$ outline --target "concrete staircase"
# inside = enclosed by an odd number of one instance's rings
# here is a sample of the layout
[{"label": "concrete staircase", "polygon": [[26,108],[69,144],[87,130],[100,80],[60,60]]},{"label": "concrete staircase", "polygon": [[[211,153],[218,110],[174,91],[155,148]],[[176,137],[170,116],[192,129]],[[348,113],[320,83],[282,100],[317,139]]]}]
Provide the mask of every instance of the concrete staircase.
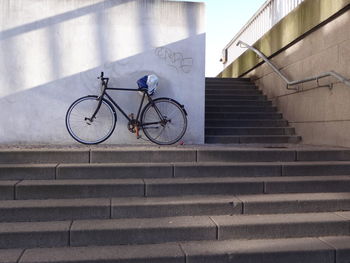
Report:
[{"label": "concrete staircase", "polygon": [[0,150],[0,263],[19,262],[23,263],[64,262],[76,263],[99,262],[155,262],[160,263],[179,262],[183,263],[274,262],[337,263],[350,262],[350,150],[344,149],[308,147],[300,145],[289,145],[284,148],[228,147],[206,146],[190,147],[143,147],[56,149],[28,149]]},{"label": "concrete staircase", "polygon": [[205,113],[205,143],[241,143],[245,144],[250,143],[296,143],[300,141],[301,137],[295,135],[295,129],[289,126],[287,121],[283,119],[282,114],[277,111],[276,107],[272,106],[272,102],[266,98],[249,79],[245,79],[239,78],[235,79],[223,78],[206,78]]}]

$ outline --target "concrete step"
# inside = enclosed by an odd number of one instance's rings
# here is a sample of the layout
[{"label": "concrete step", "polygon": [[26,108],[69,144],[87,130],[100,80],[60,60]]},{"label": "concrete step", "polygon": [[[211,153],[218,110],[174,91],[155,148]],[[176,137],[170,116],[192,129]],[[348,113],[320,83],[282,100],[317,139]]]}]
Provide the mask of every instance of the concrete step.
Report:
[{"label": "concrete step", "polygon": [[274,120],[276,119],[268,120],[270,119],[262,120],[257,119],[259,120],[250,119],[252,120],[238,119],[212,119],[206,118],[205,125],[207,127],[287,127],[289,123],[285,120]]},{"label": "concrete step", "polygon": [[339,162],[338,161],[320,162],[284,162],[280,161],[278,162],[252,162],[248,163],[232,162],[214,162],[174,164],[174,177],[238,177],[242,176],[245,177],[268,176],[303,176],[350,175],[350,162],[343,161]]},{"label": "concrete step", "polygon": [[[25,165],[21,165],[18,176],[15,168],[19,165],[13,165],[12,173],[6,175],[10,178],[16,178],[16,180],[0,180],[4,196],[8,196],[12,198],[14,194],[12,189],[14,185],[20,186],[22,182],[17,185],[20,180],[30,181],[32,180],[45,181],[60,181],[65,180],[88,179],[92,180],[101,179],[116,179],[120,180],[127,179],[134,179],[161,178],[186,177],[232,177],[244,176],[248,177],[261,176],[288,176],[323,175],[350,175],[350,161],[325,161],[321,162],[316,161],[306,162],[302,162],[302,160],[308,160],[307,155],[304,159],[301,152],[290,151],[289,149],[281,150],[276,149],[256,151],[252,150],[240,151],[227,151],[219,150],[202,150],[197,153],[197,162],[164,163],[160,164],[138,163],[109,163],[75,164],[63,164],[57,165],[55,177],[42,180],[40,173],[33,173],[29,167],[27,178],[19,178],[19,175],[25,174]],[[301,157],[296,157],[297,152]],[[109,161],[113,160],[111,155]],[[37,179],[34,175],[38,175]],[[337,156],[333,158],[336,160]]]},{"label": "concrete step", "polygon": [[13,248],[54,247],[70,246],[74,247],[87,246],[98,246],[140,244],[156,244],[174,242],[212,240],[252,239],[309,237],[332,236],[350,236],[350,212],[329,212],[325,213],[274,214],[268,215],[241,215],[174,217],[152,218],[105,219],[64,221],[56,222],[30,222],[0,223],[0,248],[6,249]]},{"label": "concrete step", "polygon": [[48,221],[58,221],[84,219],[137,218],[149,218],[179,216],[214,215],[242,214],[242,202],[233,196],[225,196],[219,195],[217,196],[199,196],[159,197],[150,198],[144,197],[113,198],[109,199],[105,198],[85,199],[59,199],[37,200],[22,200],[0,201],[0,222],[25,222]]},{"label": "concrete step", "polygon": [[307,263],[335,263],[333,262],[343,263],[348,262],[350,251],[350,238],[347,236],[340,236],[338,237],[306,238],[272,239],[256,240],[238,240],[194,242],[181,245],[188,261],[194,263],[210,262],[221,263],[227,263],[231,262],[240,263],[253,262],[264,263],[281,262],[290,263],[294,262]]},{"label": "concrete step", "polygon": [[0,180],[25,180],[23,179],[30,180],[46,180],[55,179],[56,175],[56,170],[57,164],[0,164]]},{"label": "concrete step", "polygon": [[[88,198],[119,197],[144,196],[145,191],[144,189],[145,185],[143,179],[111,179],[109,180],[97,179],[95,180],[26,180],[17,182],[13,189],[15,192],[15,199],[21,200],[36,199],[59,199],[63,198],[67,199],[76,198]],[[1,193],[0,198],[3,197]]]},{"label": "concrete step", "polygon": [[0,181],[0,200],[11,200],[15,199],[15,188],[16,184],[20,181],[8,181],[4,180],[6,181]]},{"label": "concrete step", "polygon": [[267,97],[263,95],[240,95],[218,94],[206,94],[205,99],[219,100],[223,100],[227,99],[234,100],[253,101],[267,101]]},{"label": "concrete step", "polygon": [[61,149],[57,148],[55,149],[23,149],[19,148],[17,149],[0,149],[0,164],[26,163],[85,163],[89,162],[89,149]]},{"label": "concrete step", "polygon": [[339,212],[331,213],[316,213],[294,214],[282,214],[260,215],[243,215],[221,216],[214,216],[210,217],[218,227],[218,240],[237,239],[284,238],[303,237],[335,236],[340,235],[350,235],[350,212]]},{"label": "concrete step", "polygon": [[174,164],[170,163],[161,163],[157,164],[149,163],[112,163],[112,154],[108,158],[110,163],[82,164],[62,164],[57,167],[57,174],[56,178],[65,180],[66,179],[120,179],[143,178],[170,178],[174,176]]},{"label": "concrete step", "polygon": [[267,113],[273,112],[273,113],[277,112],[277,108],[273,106],[258,106],[260,107],[252,106],[206,106],[205,109],[206,114],[209,113],[213,112],[218,113],[216,112],[222,113],[220,112],[227,113],[233,113],[250,112],[254,113],[258,112]]},{"label": "concrete step", "polygon": [[37,200],[18,200],[0,201],[0,222],[24,222],[47,221],[59,221],[79,219],[107,219],[111,217],[111,199],[105,198],[97,198],[91,199],[59,199]]},{"label": "concrete step", "polygon": [[214,127],[206,127],[205,130],[205,134],[206,136],[215,135],[294,135],[295,133],[295,129],[291,127],[233,127],[235,128],[227,127],[218,127],[212,126]]},{"label": "concrete step", "polygon": [[[261,176],[294,176],[329,175],[350,175],[350,161],[306,162],[289,162],[294,157],[294,152],[270,151],[265,151],[266,155],[264,158],[268,162],[250,162],[246,162],[233,162],[229,160],[235,159],[234,153],[226,157],[224,162],[212,161],[208,158],[201,158],[207,152],[199,153],[198,160],[206,160],[203,162],[190,162],[167,164],[162,164],[162,169],[156,169],[153,172],[149,164],[104,164],[63,164],[58,166],[58,170],[57,179],[106,179],[155,178],[190,177],[231,177],[244,176],[248,177]],[[277,162],[270,161],[275,158],[279,158]],[[243,159],[246,157],[242,156],[236,159]],[[249,151],[244,156],[249,157]],[[257,159],[258,155],[251,157]],[[143,168],[147,171],[140,172]],[[281,156],[275,156],[280,152]],[[124,172],[126,167],[128,172]],[[260,155],[265,153],[261,151]]]},{"label": "concrete step", "polygon": [[242,82],[240,83],[233,83],[235,84],[229,83],[214,83],[206,84],[205,89],[206,90],[224,89],[228,89],[232,90],[237,89],[255,89],[253,90],[259,89],[252,83],[246,83]]},{"label": "concrete step", "polygon": [[50,222],[30,222],[0,223],[0,248],[4,249],[13,248],[55,247],[78,246],[91,246],[139,244],[147,244],[169,242],[199,240],[215,240],[217,233],[216,227],[213,221],[207,216],[198,216],[196,217],[176,217],[170,218],[132,219],[85,220]]},{"label": "concrete step", "polygon": [[205,80],[206,84],[215,83],[252,83],[250,79],[251,78],[206,78]]},{"label": "concrete step", "polygon": [[51,247],[63,247],[69,245],[69,232],[72,222],[70,221],[60,221],[56,222],[27,222],[5,223],[0,223],[0,249],[17,248]]},{"label": "concrete step", "polygon": [[164,243],[182,241],[205,240],[215,240],[217,235],[217,231],[215,223],[207,216],[195,216],[193,217],[176,217],[154,218],[115,219],[107,220],[92,220],[74,221],[71,228],[70,235],[70,242],[71,246],[111,245],[144,244]]},{"label": "concrete step", "polygon": [[218,89],[212,90],[214,89],[210,89],[205,91],[205,95],[236,95],[240,96],[249,95],[253,95],[257,96],[262,95],[262,92],[260,90],[254,89]]},{"label": "concrete step", "polygon": [[[228,170],[218,166],[208,167],[204,166],[200,168],[203,172],[206,168],[209,170],[219,169],[226,172],[222,175],[217,172],[218,176],[224,176],[227,174],[232,177],[197,177],[196,174],[203,175],[194,168],[193,171],[197,171],[192,177],[151,179],[132,179],[68,180],[52,180],[8,181],[0,182],[1,193],[0,199],[5,200],[53,199],[92,198],[133,197],[143,197],[195,195],[259,194],[266,193],[285,193],[346,192],[350,190],[350,176],[341,175],[313,176],[277,176],[278,167],[266,167],[266,169],[276,169],[275,176],[271,177],[259,176],[260,172],[256,171],[256,177],[246,177],[242,174],[237,176]],[[186,168],[184,175],[188,174],[191,169]],[[239,171],[240,167],[233,168]],[[248,168],[253,172],[253,168]]]},{"label": "concrete step", "polygon": [[253,195],[246,195],[234,196],[242,202],[242,207],[243,209],[242,214],[269,214],[292,213],[326,212],[346,211],[350,211],[350,196],[348,192],[343,193],[310,193],[304,194],[300,193],[294,194],[275,194]]},{"label": "concrete step", "polygon": [[13,257],[21,263],[64,263],[68,262],[73,263],[97,263],[101,262],[106,263],[146,262],[153,263],[185,263],[185,256],[179,244],[157,244],[155,245],[138,245],[108,246],[78,247],[52,248],[26,249],[23,255],[18,257],[15,253]]},{"label": "concrete step", "polygon": [[251,144],[262,143],[269,144],[298,143],[302,140],[300,136],[280,135],[270,135],[248,136],[237,136],[219,135],[211,136],[213,135],[208,135],[206,136],[205,137],[205,143],[212,144],[248,144],[253,143]]},{"label": "concrete step", "polygon": [[251,112],[239,112],[235,113],[223,112],[206,112],[205,115],[206,120],[215,119],[219,120],[232,119],[242,119],[246,120],[251,119],[259,120],[272,119],[281,119],[283,118],[282,113],[265,113],[255,112],[257,113]]},{"label": "concrete step", "polygon": [[[294,145],[284,145],[280,146],[263,146],[258,148],[252,147],[227,146],[223,147],[217,146],[212,146],[209,148],[199,149],[197,153],[197,161],[200,162],[261,162],[282,161],[286,162],[301,161],[350,161],[350,150],[345,148],[320,148],[312,149],[300,147],[294,148]],[[340,162],[337,164],[345,164],[347,163]]]},{"label": "concrete step", "polygon": [[115,198],[109,199],[105,198],[91,199],[60,199],[38,200],[22,200],[0,201],[0,222],[28,222],[51,221],[59,221],[85,219],[106,219],[137,218],[151,218],[168,217],[209,215],[268,214],[295,213],[324,212],[350,211],[350,197],[348,193],[313,193],[301,194],[297,194],[264,194],[248,195],[188,196],[166,197],[149,197]]},{"label": "concrete step", "polygon": [[[141,163],[148,163],[149,168],[156,173],[157,169],[164,169],[164,166],[156,164],[163,163],[192,162],[207,160],[205,161],[211,161],[211,159],[199,159],[199,156],[208,155],[215,155],[215,161],[221,161],[218,156],[221,158],[228,156],[236,156],[230,161],[279,161],[278,156],[274,153],[280,154],[280,150],[291,152],[292,160],[314,161],[328,161],[337,160],[341,161],[350,160],[350,152],[347,148],[303,147],[296,147],[289,145],[284,145],[282,149],[266,148],[266,146],[251,148],[253,147],[231,146],[225,146],[211,146],[161,147],[124,147],[102,148],[94,148],[90,149],[87,163],[136,163],[135,168]],[[27,160],[21,156],[19,149],[16,153],[19,158],[12,160],[12,163],[0,165],[0,180],[45,179],[52,179],[56,178],[56,173],[58,169],[59,163],[65,163],[65,159],[56,159],[57,163],[51,164],[39,164],[46,160],[36,159]],[[39,149],[32,152],[34,156],[39,157],[47,152]],[[3,158],[8,159],[12,156],[12,152],[10,151],[3,151]],[[23,148],[23,156],[27,155],[28,151]],[[271,155],[274,156],[272,159],[264,158]],[[27,161],[32,162],[37,162],[34,164],[26,164]],[[52,149],[51,152],[53,152],[58,149]],[[245,158],[238,158],[243,155]],[[237,144],[240,141],[236,140]],[[9,155],[5,155],[5,152]]]},{"label": "concrete step", "polygon": [[[342,148],[322,148],[295,147],[291,145],[284,145],[283,148],[249,147],[210,146],[182,148],[154,148],[145,149],[142,147],[119,149],[97,149],[91,150],[91,163],[150,163],[146,165],[152,165],[152,162],[157,168],[157,163],[201,162],[211,161],[215,161],[219,162],[226,161],[252,162],[257,161],[342,161],[350,161],[350,149]],[[65,167],[63,164],[58,167]],[[66,167],[71,167],[69,163]]]},{"label": "concrete step", "polygon": [[[27,149],[22,149],[9,150],[5,149],[0,149],[0,164],[3,168],[10,164],[33,164],[32,168],[34,172],[37,168],[36,163],[47,163],[46,170],[46,175],[43,176],[51,177],[55,166],[59,163],[78,163],[101,162],[108,162],[105,157],[106,149],[95,148],[84,150],[80,150],[72,149],[72,152],[68,149],[63,150],[58,148],[50,149]],[[114,147],[113,151],[119,151],[118,158],[119,162],[140,162],[183,162],[188,160],[195,161],[196,155],[196,149],[179,148],[171,147],[144,147]],[[7,171],[3,170],[0,173],[0,177],[11,171]],[[19,166],[15,169],[20,169],[20,165]]]},{"label": "concrete step", "polygon": [[237,195],[260,194],[267,193],[271,194],[284,193],[307,193],[330,192],[348,192],[350,189],[350,176],[345,176],[315,176],[271,177],[233,177],[229,178],[225,177],[221,178],[184,178],[162,179],[145,179],[146,192],[145,196],[153,197],[158,196],[204,195],[225,195],[230,194]]},{"label": "concrete step", "polygon": [[253,100],[254,101],[240,100],[230,100],[228,99],[224,100],[220,100],[208,99],[205,101],[205,105],[208,106],[231,106],[229,105],[236,106],[272,106],[272,102],[270,101],[262,101],[264,100],[259,101]]},{"label": "concrete step", "polygon": [[339,263],[348,262],[350,258],[350,238],[347,236],[335,236],[331,237],[307,238],[272,239],[254,240],[201,241],[163,244],[111,246],[71,247],[59,248],[42,248],[22,250],[3,250],[0,255],[12,255],[11,260],[5,262],[38,263],[50,262],[55,263],[67,262],[76,263],[105,262],[146,262],[169,263],[184,263],[188,262],[195,263],[213,262],[218,263],[230,263],[234,258],[236,263],[256,262],[261,263],[281,262],[290,263],[298,262],[301,263]]}]

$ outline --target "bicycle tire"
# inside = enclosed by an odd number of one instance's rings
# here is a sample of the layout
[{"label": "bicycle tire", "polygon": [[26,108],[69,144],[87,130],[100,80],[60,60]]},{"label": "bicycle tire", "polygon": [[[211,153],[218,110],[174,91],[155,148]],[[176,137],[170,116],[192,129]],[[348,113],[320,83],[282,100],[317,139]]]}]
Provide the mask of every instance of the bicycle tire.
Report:
[{"label": "bicycle tire", "polygon": [[[186,131],[187,127],[187,114],[183,108],[179,103],[172,99],[168,98],[158,98],[147,104],[144,108],[141,114],[141,125],[144,133],[149,140],[159,145],[170,145],[175,143],[179,141],[184,135]],[[157,107],[161,114],[168,122],[162,124],[159,116],[154,106],[155,105]]]},{"label": "bicycle tire", "polygon": [[85,119],[91,117],[95,110],[97,106],[98,102],[97,96],[88,95],[88,96],[82,97],[73,102],[71,106],[68,109],[66,115],[66,127],[70,135],[77,141],[83,144],[98,144],[106,140],[110,137],[114,130],[116,125],[117,118],[116,113],[114,108],[108,100],[102,99],[102,103],[100,108],[96,115],[95,119],[91,122]]}]

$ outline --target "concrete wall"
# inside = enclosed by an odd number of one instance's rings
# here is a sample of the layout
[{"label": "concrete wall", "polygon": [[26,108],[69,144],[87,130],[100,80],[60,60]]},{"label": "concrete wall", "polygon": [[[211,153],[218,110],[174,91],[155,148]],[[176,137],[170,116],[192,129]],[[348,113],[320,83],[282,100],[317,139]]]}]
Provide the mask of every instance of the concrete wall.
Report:
[{"label": "concrete wall", "polygon": [[[268,57],[273,56],[277,53],[308,33],[318,26],[334,16],[336,16],[339,11],[350,6],[350,0],[306,0],[278,23],[260,39],[253,45]],[[242,75],[249,71],[263,61],[253,52],[248,50],[242,54],[239,58],[226,67],[219,75],[221,77],[237,77]],[[271,17],[272,21],[275,18]]]},{"label": "concrete wall", "polygon": [[[303,136],[303,143],[307,144],[343,146],[350,147],[350,88],[332,78],[327,78],[320,82],[322,86],[333,82],[334,86],[332,90],[326,87],[318,88],[316,81],[298,86],[301,90],[297,92],[287,91],[285,83],[265,64],[261,65],[244,76],[254,78],[256,83],[270,99],[272,99],[284,116],[296,129],[297,134]],[[326,71],[334,70],[350,79],[350,10],[346,9],[347,10],[303,38],[277,55],[273,56],[272,61],[292,80],[297,80],[316,75]]]},{"label": "concrete wall", "polygon": [[[189,115],[188,129],[184,139],[185,143],[194,143],[199,144],[204,142],[204,78],[205,44],[204,21],[204,4],[199,3],[172,2],[153,0],[1,0],[0,5],[0,94],[0,144],[71,144],[75,143],[66,130],[64,121],[66,110],[76,98],[89,94],[97,94],[99,82],[96,78],[102,70],[109,77],[111,86],[131,88],[137,88],[136,80],[146,74],[155,73],[160,77],[160,86],[155,97],[171,97],[183,103]],[[126,129],[127,123],[122,115],[118,113],[118,120],[115,132],[106,143],[113,144],[127,144],[146,143],[138,139]],[[140,96],[136,93],[125,92],[117,93],[113,96],[127,112],[136,112]]]}]

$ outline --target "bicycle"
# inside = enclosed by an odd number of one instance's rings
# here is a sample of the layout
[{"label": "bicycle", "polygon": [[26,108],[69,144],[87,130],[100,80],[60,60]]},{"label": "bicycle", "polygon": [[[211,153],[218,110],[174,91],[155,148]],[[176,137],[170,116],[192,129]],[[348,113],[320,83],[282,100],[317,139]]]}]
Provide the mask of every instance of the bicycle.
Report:
[{"label": "bicycle", "polygon": [[[169,145],[178,142],[185,134],[187,127],[187,113],[183,105],[173,99],[164,97],[153,99],[146,89],[138,89],[118,88],[108,87],[109,78],[104,77],[104,73],[101,71],[101,75],[97,78],[101,80],[101,92],[99,96],[93,95],[84,96],[74,101],[67,111],[65,120],[67,129],[70,135],[77,141],[81,143],[90,145],[102,143],[109,138],[115,129],[117,118],[116,107],[128,121],[128,130],[132,133],[136,134],[137,139],[141,138],[139,132],[141,129],[148,139],[154,143],[161,145]],[[107,92],[109,90],[142,92],[142,96],[136,118],[134,118],[134,114],[127,115],[123,110],[112,98]],[[146,97],[149,103],[141,110]]]}]

